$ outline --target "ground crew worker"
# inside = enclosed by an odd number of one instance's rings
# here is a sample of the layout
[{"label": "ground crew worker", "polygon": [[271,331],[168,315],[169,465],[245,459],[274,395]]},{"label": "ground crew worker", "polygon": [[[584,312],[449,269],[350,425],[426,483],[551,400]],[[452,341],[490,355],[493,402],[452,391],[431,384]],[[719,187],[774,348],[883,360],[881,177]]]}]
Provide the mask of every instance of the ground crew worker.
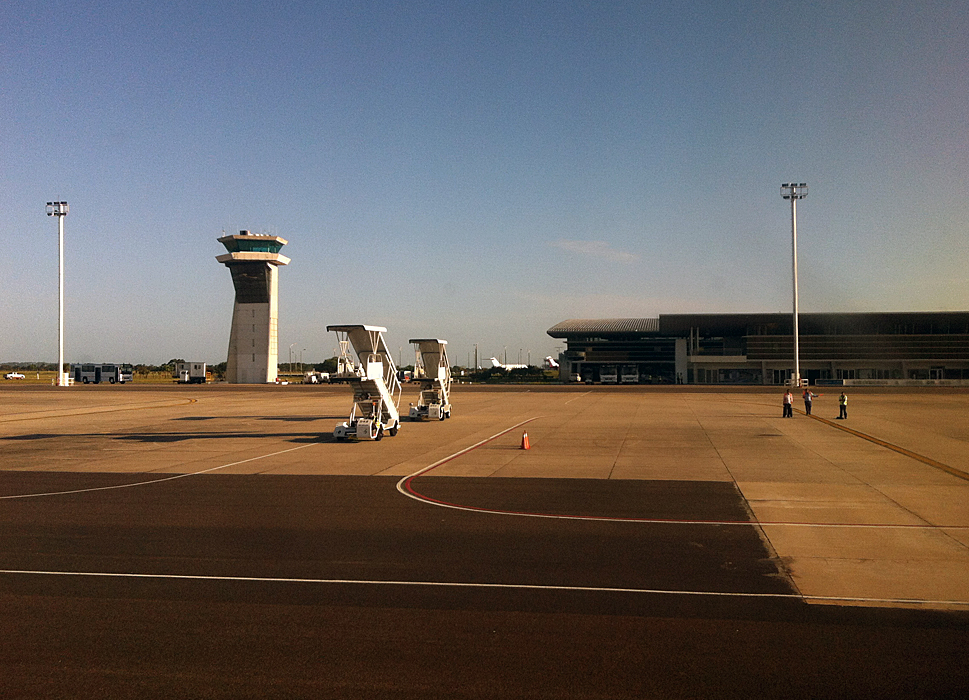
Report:
[{"label": "ground crew worker", "polygon": [[784,395],[783,400],[783,417],[793,417],[793,395],[789,388]]},{"label": "ground crew worker", "polygon": [[805,406],[805,411],[806,415],[811,415],[812,403],[812,399],[818,395],[813,393],[812,393],[809,388],[806,388],[803,394],[803,398]]},{"label": "ground crew worker", "polygon": [[846,395],[843,390],[839,398],[839,419],[847,419],[847,402],[848,400]]}]

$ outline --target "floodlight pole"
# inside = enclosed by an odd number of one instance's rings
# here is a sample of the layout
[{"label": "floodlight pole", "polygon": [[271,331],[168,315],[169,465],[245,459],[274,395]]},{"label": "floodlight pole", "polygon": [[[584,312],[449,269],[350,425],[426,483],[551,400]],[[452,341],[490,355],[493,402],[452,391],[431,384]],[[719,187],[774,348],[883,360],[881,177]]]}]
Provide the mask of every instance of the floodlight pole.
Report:
[{"label": "floodlight pole", "polygon": [[793,302],[793,330],[794,352],[794,371],[791,384],[800,388],[799,353],[798,310],[797,254],[796,201],[805,198],[808,193],[808,187],[806,183],[783,183],[781,187],[781,197],[791,201],[792,258]]},{"label": "floodlight pole", "polygon": [[64,218],[69,210],[68,202],[63,201],[58,202],[47,202],[46,210],[47,216],[56,216],[58,220],[59,276],[59,329],[58,338],[59,348],[57,372],[57,386],[68,386],[68,378],[63,369],[64,365]]}]

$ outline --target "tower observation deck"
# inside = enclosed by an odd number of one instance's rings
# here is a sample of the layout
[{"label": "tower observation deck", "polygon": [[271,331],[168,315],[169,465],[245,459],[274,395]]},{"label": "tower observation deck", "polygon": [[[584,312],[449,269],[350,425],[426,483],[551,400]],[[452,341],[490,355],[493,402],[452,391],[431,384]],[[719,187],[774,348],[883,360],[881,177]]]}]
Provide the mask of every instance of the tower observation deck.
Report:
[{"label": "tower observation deck", "polygon": [[229,269],[236,292],[228,350],[226,378],[229,383],[257,384],[275,381],[277,376],[278,348],[278,266],[289,264],[290,259],[279,253],[287,241],[281,237],[253,234],[243,229],[239,234],[220,237],[218,241],[223,244],[228,252],[215,258]]}]

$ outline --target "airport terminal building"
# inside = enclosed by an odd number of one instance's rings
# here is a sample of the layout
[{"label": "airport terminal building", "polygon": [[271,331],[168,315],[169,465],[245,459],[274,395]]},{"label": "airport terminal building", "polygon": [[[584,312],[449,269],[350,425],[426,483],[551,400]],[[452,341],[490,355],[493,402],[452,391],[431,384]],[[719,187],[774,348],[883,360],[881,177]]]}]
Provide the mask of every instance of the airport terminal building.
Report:
[{"label": "airport terminal building", "polygon": [[[782,385],[790,379],[794,363],[793,314],[756,313],[752,314],[675,314],[649,318],[569,319],[547,330],[549,336],[566,341],[566,350],[559,356],[562,380],[602,383],[657,383]],[[797,317],[800,375],[814,385],[969,384],[969,312],[880,312],[872,313],[802,313]]]}]

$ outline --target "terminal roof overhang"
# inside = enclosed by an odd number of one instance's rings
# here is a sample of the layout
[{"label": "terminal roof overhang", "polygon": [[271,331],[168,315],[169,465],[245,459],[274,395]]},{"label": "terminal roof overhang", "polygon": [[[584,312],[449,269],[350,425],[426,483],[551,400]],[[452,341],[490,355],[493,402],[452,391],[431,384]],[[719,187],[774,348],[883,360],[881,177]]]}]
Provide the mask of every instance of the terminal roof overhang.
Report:
[{"label": "terminal roof overhang", "polygon": [[[897,335],[962,334],[969,333],[969,312],[830,312],[826,313],[798,313],[799,335]],[[793,315],[789,313],[735,313],[731,314],[672,314],[660,316],[660,332],[664,335],[687,337],[693,330],[705,336],[793,335]]]},{"label": "terminal roof overhang", "polygon": [[660,329],[659,318],[607,318],[605,319],[570,319],[557,324],[548,330],[547,334],[554,338],[596,337],[603,338],[619,338],[638,337],[657,334]]},{"label": "terminal roof overhang", "polygon": [[[792,313],[725,313],[721,314],[664,314],[656,318],[568,319],[548,329],[547,334],[554,338],[567,339],[595,338],[620,340],[654,336],[669,337],[687,337],[696,332],[703,336],[791,335],[793,331]],[[864,312],[842,313],[802,313],[798,315],[799,333],[803,335],[878,335],[969,334],[969,311],[952,312]]]}]

